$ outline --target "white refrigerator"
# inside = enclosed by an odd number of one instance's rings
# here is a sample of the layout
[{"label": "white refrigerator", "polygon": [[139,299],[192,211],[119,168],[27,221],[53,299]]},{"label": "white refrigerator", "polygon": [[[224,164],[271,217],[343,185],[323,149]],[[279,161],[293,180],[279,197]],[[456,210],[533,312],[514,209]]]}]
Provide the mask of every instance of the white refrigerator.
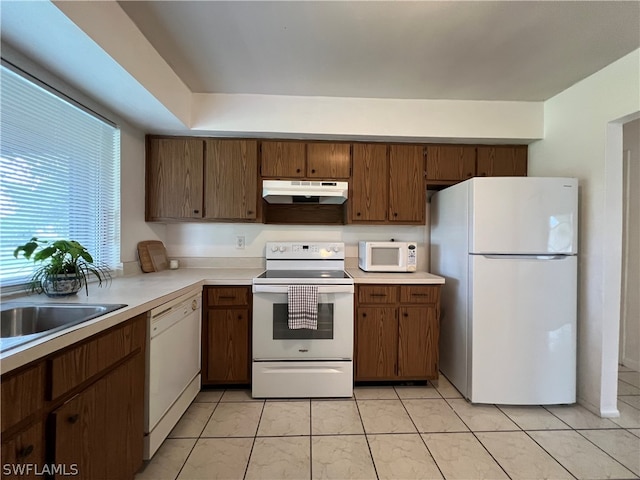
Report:
[{"label": "white refrigerator", "polygon": [[468,400],[474,403],[523,405],[568,404],[576,402],[576,359],[578,184],[573,178],[504,177],[469,179],[436,193],[431,197],[431,271],[446,278],[441,298],[440,370]]}]

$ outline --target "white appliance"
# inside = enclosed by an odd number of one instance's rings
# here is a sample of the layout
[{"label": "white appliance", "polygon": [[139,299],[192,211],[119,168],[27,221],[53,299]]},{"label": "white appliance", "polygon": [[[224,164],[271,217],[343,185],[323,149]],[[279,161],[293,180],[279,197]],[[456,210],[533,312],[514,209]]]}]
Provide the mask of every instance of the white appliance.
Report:
[{"label": "white appliance", "polygon": [[201,291],[197,290],[181,296],[154,309],[149,312],[149,327],[145,384],[145,426],[144,459],[148,461],[152,457],[194,399],[200,390],[201,350]]},{"label": "white appliance", "polygon": [[[343,243],[268,242],[266,246],[266,272],[253,279],[252,378],[252,396],[257,398],[310,397],[351,397],[353,392],[353,360],[354,294],[353,280],[344,270],[345,247]],[[288,285],[315,285],[318,289],[318,313],[317,330],[307,329],[290,329],[288,325]]]},{"label": "white appliance", "polygon": [[431,200],[431,271],[446,278],[441,298],[440,370],[470,402],[520,405],[567,404],[576,402],[576,345],[578,186],[575,178],[496,177],[471,179],[434,194]]},{"label": "white appliance", "polygon": [[327,180],[321,181],[297,180],[263,180],[263,198],[267,203],[276,204],[342,204],[348,199],[348,182]]},{"label": "white appliance", "polygon": [[379,241],[359,241],[359,268],[364,271],[373,272],[415,272],[417,267],[417,244],[413,242]]}]

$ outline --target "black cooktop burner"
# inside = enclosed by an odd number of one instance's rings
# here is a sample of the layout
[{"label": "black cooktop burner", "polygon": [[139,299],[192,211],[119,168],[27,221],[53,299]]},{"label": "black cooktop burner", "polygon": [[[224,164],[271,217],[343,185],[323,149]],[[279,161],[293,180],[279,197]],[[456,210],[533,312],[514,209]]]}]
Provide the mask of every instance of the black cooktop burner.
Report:
[{"label": "black cooktop burner", "polygon": [[343,279],[350,278],[343,270],[326,270],[328,271],[321,270],[267,270],[256,278],[271,279],[296,278],[299,279],[320,279],[324,278]]}]

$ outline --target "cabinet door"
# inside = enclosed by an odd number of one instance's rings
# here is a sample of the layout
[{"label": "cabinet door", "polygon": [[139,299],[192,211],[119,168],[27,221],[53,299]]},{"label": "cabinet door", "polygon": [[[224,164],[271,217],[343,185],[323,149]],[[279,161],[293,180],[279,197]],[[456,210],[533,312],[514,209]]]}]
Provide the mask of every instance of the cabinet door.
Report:
[{"label": "cabinet door", "polygon": [[363,222],[381,222],[387,220],[388,190],[388,149],[386,145],[380,144],[353,144],[353,163],[352,192],[350,202],[352,223]]},{"label": "cabinet door", "polygon": [[424,306],[400,307],[399,314],[398,369],[398,377],[410,379],[436,379],[438,375],[438,351],[439,329],[436,306],[431,305]]},{"label": "cabinet door", "polygon": [[477,146],[477,176],[527,176],[527,159],[528,147],[525,145],[517,146]]},{"label": "cabinet door", "polygon": [[[70,466],[75,465],[81,477],[89,479],[110,478],[132,478],[142,463],[143,433],[143,388],[144,356],[138,354],[52,412],[54,459],[54,463]],[[65,478],[62,474],[55,478]]]},{"label": "cabinet door", "polygon": [[263,141],[261,144],[261,173],[262,177],[290,178],[305,177],[306,153],[305,142],[287,142]]},{"label": "cabinet door", "polygon": [[146,220],[169,219],[188,219],[201,218],[203,210],[203,163],[204,141],[200,139],[189,138],[185,139],[179,138],[164,139],[160,138],[150,138],[148,146],[146,171],[147,187]]},{"label": "cabinet door", "polygon": [[210,140],[206,140],[206,147],[205,170],[206,174],[204,190],[205,194],[205,219],[255,220],[257,208],[257,183],[258,179],[257,162],[257,142],[250,140]]},{"label": "cabinet door", "polygon": [[445,145],[431,145],[426,147],[426,176],[427,182],[430,180],[459,181],[473,177],[475,174],[475,165],[476,153],[475,146]]},{"label": "cabinet door", "polygon": [[2,376],[0,398],[2,399],[1,418],[1,431],[4,432],[9,428],[22,421],[39,410],[44,407],[45,393],[45,362],[39,362],[34,366],[22,371],[18,373],[10,373]]},{"label": "cabinet door", "polygon": [[207,383],[250,383],[250,334],[249,309],[238,309],[209,309],[207,313],[207,354],[206,377]]},{"label": "cabinet door", "polygon": [[389,153],[389,221],[403,223],[424,223],[425,219],[426,199],[426,189],[424,175],[424,167],[423,150],[422,146],[404,145],[391,145]]},{"label": "cabinet door", "polygon": [[351,144],[329,143],[307,143],[307,176],[311,178],[333,179],[344,178],[349,178],[351,173]]},{"label": "cabinet door", "polygon": [[43,422],[39,422],[19,433],[10,439],[2,442],[1,454],[3,468],[2,475],[2,479],[43,479],[42,475],[36,475],[35,468],[41,471],[45,462],[45,451],[44,447],[45,439]]},{"label": "cabinet door", "polygon": [[357,307],[356,324],[355,380],[393,379],[396,375],[396,371],[398,348],[398,320],[395,307]]}]

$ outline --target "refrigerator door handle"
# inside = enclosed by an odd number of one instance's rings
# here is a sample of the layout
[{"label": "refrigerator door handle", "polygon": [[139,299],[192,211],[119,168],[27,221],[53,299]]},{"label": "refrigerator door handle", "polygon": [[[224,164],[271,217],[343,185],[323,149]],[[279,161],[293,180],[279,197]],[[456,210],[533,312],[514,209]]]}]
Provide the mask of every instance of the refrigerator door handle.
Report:
[{"label": "refrigerator door handle", "polygon": [[494,259],[501,260],[499,259],[512,260],[561,260],[566,259],[569,255],[518,255],[504,254],[496,255],[486,254],[482,256],[488,259]]}]

